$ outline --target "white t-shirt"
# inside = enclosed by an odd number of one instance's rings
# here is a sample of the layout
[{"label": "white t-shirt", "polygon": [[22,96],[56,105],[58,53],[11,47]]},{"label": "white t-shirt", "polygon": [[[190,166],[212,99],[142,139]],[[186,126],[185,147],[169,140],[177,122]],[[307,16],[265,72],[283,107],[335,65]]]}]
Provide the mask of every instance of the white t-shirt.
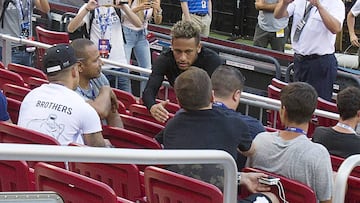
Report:
[{"label": "white t-shirt", "polygon": [[19,115],[18,125],[30,129],[49,135],[58,140],[60,144],[67,145],[72,142],[75,142],[80,144],[84,144],[82,136],[84,134],[96,133],[102,131],[102,128],[99,117],[95,110],[80,96],[74,91],[62,85],[50,83],[51,84],[44,84],[28,93],[21,104]]},{"label": "white t-shirt", "polygon": [[[101,36],[101,32],[99,16],[99,11],[101,16],[103,16],[100,21],[104,22],[108,17],[109,23],[107,26],[104,38],[110,40],[111,48],[110,54],[108,59],[116,62],[128,64],[125,55],[123,36],[122,27],[120,20],[114,8],[112,7],[99,7],[94,10],[94,17],[91,28],[90,39],[94,42],[97,47]],[[90,11],[83,19],[83,22],[88,24],[90,19]],[[85,8],[86,4],[85,4],[80,8],[79,12]],[[109,65],[105,65],[101,68],[110,68]]]},{"label": "white t-shirt", "polygon": [[[306,6],[307,8],[308,0],[296,0],[287,6],[287,9],[289,16],[293,16],[293,20],[291,32],[291,36],[292,46],[295,52],[295,53],[305,55],[318,54],[320,55],[331,54],[335,52],[335,48],[336,34],[331,33],[331,31],[327,29],[316,7],[313,7],[310,12],[310,15],[308,19],[306,24],[303,29],[298,42],[293,42],[293,37],[297,26],[296,26],[303,17]],[[327,10],[329,14],[336,18],[342,25],[345,18],[345,8],[344,3],[340,0],[320,0],[321,5]]]},{"label": "white t-shirt", "polygon": [[360,11],[360,1],[356,1],[354,5],[352,7],[350,11],[351,13],[352,11],[352,14],[356,17],[359,15]]},{"label": "white t-shirt", "polygon": [[[144,19],[139,19],[143,22],[143,26],[139,28],[140,27],[137,27],[131,23],[127,15],[123,12],[122,11],[123,18],[124,16],[123,21],[122,23],[124,27],[125,26],[133,30],[137,30],[138,31],[143,29],[147,29],[148,25],[148,21],[152,18],[153,10],[153,8],[149,8],[151,9],[143,10],[144,14]],[[138,6],[139,2],[139,0],[134,0],[130,6],[131,10],[132,9]]]}]

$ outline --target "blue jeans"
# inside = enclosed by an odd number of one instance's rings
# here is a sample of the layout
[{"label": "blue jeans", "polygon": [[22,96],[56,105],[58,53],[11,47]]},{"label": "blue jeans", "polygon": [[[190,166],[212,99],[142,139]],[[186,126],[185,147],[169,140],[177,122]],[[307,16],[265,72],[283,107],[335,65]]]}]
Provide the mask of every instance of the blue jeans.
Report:
[{"label": "blue jeans", "polygon": [[[106,76],[112,85],[113,84],[115,88],[126,91],[127,92],[131,93],[131,89],[130,80],[128,77],[124,76],[118,76],[110,75],[106,75]],[[114,70],[125,73],[129,73],[129,70],[125,68],[115,68],[117,69],[112,69],[110,70]],[[117,82],[116,80],[117,78]]]},{"label": "blue jeans", "polygon": [[[33,53],[30,53],[25,50],[23,50],[19,49],[15,47],[13,48],[12,49],[12,60],[11,58],[12,63],[14,63],[24,65],[31,67],[33,66],[32,61]],[[2,47],[0,47],[0,61],[2,61]]]},{"label": "blue jeans", "polygon": [[[125,37],[126,43],[124,46],[126,58],[130,64],[130,60],[132,51],[134,51],[134,55],[135,55],[138,66],[143,67],[141,68],[151,69],[151,58],[149,42],[148,42],[146,38],[147,32],[146,28],[138,31],[134,30],[124,26],[122,27]],[[140,85],[140,92],[141,94],[144,88],[145,88],[146,82],[141,82]],[[141,74],[141,76],[149,76],[146,74]]]}]

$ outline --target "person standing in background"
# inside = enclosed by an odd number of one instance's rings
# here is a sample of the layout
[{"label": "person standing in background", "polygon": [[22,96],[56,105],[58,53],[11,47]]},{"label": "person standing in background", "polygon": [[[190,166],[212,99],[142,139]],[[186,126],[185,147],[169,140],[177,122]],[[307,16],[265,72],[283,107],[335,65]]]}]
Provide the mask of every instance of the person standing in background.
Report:
[{"label": "person standing in background", "polygon": [[[48,0],[0,0],[0,34],[7,34],[14,37],[19,37],[25,39],[32,39],[33,37],[32,27],[33,27],[31,18],[33,13],[34,6],[42,12],[47,14],[50,10]],[[26,49],[26,45],[12,43],[11,48],[11,52],[12,62],[28,66],[33,66],[32,62],[33,50]],[[2,48],[0,44],[0,61],[2,61]]]},{"label": "person standing in background", "polygon": [[202,37],[208,37],[210,32],[210,27],[212,19],[212,1],[210,0],[180,0],[181,7],[183,15],[182,16],[182,20],[188,21],[192,21],[193,22],[200,27],[200,33]]},{"label": "person standing in background", "polygon": [[[133,51],[137,62],[137,65],[143,68],[151,69],[151,59],[150,46],[148,41],[146,37],[148,32],[147,28],[148,26],[149,20],[154,19],[155,24],[161,24],[162,20],[162,10],[160,6],[160,0],[130,0],[129,3],[131,9],[139,18],[142,22],[142,26],[138,27],[134,25],[126,14],[125,14],[123,19],[122,26],[126,43],[124,47],[127,61],[130,63],[132,50]],[[140,97],[145,87],[146,82],[140,82]],[[147,76],[147,74],[140,74],[143,76]]]},{"label": "person standing in background", "polygon": [[[124,41],[121,21],[117,9],[121,9],[129,18],[136,27],[141,27],[142,23],[135,13],[133,13],[128,4],[119,4],[119,2],[115,5],[108,7],[98,5],[97,0],[90,0],[82,6],[74,19],[72,19],[68,25],[68,31],[73,32],[85,23],[89,32],[90,38],[98,47],[99,50],[102,57],[119,63],[127,64],[124,48]],[[118,79],[118,88],[131,93],[130,81],[127,77],[119,76]],[[119,72],[129,73],[128,69],[124,68],[119,68]],[[111,68],[107,64],[102,68]]]},{"label": "person standing in background", "polygon": [[255,28],[254,39],[254,46],[258,46],[260,47],[267,48],[270,43],[272,50],[276,50],[279,51],[284,52],[284,47],[287,40],[289,34],[288,21],[288,17],[284,17],[280,19],[276,19],[273,14],[275,8],[279,0],[255,0],[255,8],[259,11],[258,18],[258,22]]},{"label": "person standing in background", "polygon": [[[358,48],[360,47],[360,44],[355,32],[355,18],[359,15],[360,11],[360,1],[356,1],[354,5],[351,8],[347,15],[347,25],[349,33],[350,42],[352,46],[354,46]],[[358,69],[360,66],[360,49],[358,49]]]},{"label": "person standing in background", "polygon": [[332,100],[333,87],[337,74],[337,68],[338,64],[334,54],[335,50],[336,33],[341,32],[345,14],[345,7],[342,0],[324,0],[320,2],[319,0],[281,0],[277,5],[274,11],[275,18],[280,18],[293,16],[291,35],[292,48],[294,49],[294,77],[295,81],[307,82],[315,88],[319,96],[324,99],[330,101]]},{"label": "person standing in background", "polygon": [[5,121],[11,123],[13,122],[11,120],[9,114],[7,111],[7,100],[4,94],[0,91],[0,121]]}]

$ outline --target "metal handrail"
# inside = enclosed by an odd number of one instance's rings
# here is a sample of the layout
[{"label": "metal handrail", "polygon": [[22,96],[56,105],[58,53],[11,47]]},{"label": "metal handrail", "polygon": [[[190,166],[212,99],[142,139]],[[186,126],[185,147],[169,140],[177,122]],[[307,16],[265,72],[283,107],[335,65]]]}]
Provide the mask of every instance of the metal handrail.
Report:
[{"label": "metal handrail", "polygon": [[343,203],[345,199],[345,195],[347,187],[347,181],[349,176],[351,172],[355,167],[360,165],[360,155],[353,155],[345,159],[338,170],[335,180],[334,188],[333,193],[334,194],[333,198],[333,202],[336,203]]},{"label": "metal handrail", "polygon": [[206,164],[221,164],[224,168],[224,182],[223,203],[232,203],[237,201],[237,180],[236,176],[237,172],[237,167],[235,161],[231,155],[224,151],[218,150],[157,150],[135,149],[104,148],[96,147],[83,147],[61,146],[42,145],[30,144],[12,144],[0,143],[0,160],[18,160],[41,161],[59,161],[63,162],[67,161],[78,162],[109,163],[138,164]]}]

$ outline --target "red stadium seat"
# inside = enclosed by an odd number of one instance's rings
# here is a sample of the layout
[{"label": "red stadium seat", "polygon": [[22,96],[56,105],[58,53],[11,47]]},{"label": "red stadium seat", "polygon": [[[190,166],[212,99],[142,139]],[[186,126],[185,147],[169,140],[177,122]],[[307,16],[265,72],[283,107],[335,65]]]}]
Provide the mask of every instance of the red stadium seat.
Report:
[{"label": "red stadium seat", "polygon": [[3,90],[4,95],[8,98],[11,98],[17,100],[21,102],[24,98],[24,97],[32,90],[25,87],[18,86],[13,84],[4,84],[2,88]]},{"label": "red stadium seat", "polygon": [[85,163],[69,162],[69,169],[72,171],[105,183],[113,189],[118,196],[128,199],[132,201],[143,201],[145,195],[144,190],[141,186],[140,174],[140,172],[137,166],[133,164],[113,164],[91,163]]},{"label": "red stadium seat", "polygon": [[289,84],[286,82],[284,82],[276,78],[272,78],[271,83],[271,85],[277,88],[281,89],[285,86]]},{"label": "red stadium seat", "polygon": [[119,100],[118,101],[118,112],[119,114],[130,115],[130,112],[127,110],[125,105]]},{"label": "red stadium seat", "polygon": [[131,104],[138,104],[138,102],[135,96],[128,92],[114,88],[112,88],[112,89],[118,100],[122,102],[125,106],[127,110]]},{"label": "red stadium seat", "polygon": [[46,77],[45,73],[38,69],[31,67],[14,63],[9,63],[7,67],[8,67],[8,70],[18,73],[23,79],[26,84],[28,84],[28,78],[30,77],[34,77],[42,79],[47,80],[47,75]]},{"label": "red stadium seat", "polygon": [[142,149],[162,149],[161,145],[154,139],[138,133],[131,131],[125,129],[108,126],[103,126],[103,130],[102,132],[103,136],[105,139],[109,139],[110,141],[115,147],[120,148]]},{"label": "red stadium seat", "polygon": [[25,191],[33,191],[35,190],[35,186],[31,176],[33,175],[30,171],[29,167],[25,161],[0,161],[0,191],[3,192]]},{"label": "red stadium seat", "polygon": [[[61,32],[51,31],[43,28],[39,26],[36,26],[36,32],[37,40],[40,42],[45,43],[51,45],[63,43],[69,43],[69,34],[66,32]],[[45,52],[45,49],[39,48],[37,50],[37,57],[36,66],[38,69],[42,69],[43,66],[42,62],[43,56]]]},{"label": "red stadium seat", "polygon": [[148,203],[177,202],[185,202],[218,203],[223,202],[223,195],[221,191],[215,186],[211,184],[182,175],[169,171],[155,167],[150,166],[145,169],[145,190]]},{"label": "red stadium seat", "polygon": [[155,123],[142,119],[138,118],[128,115],[120,114],[122,122],[123,122],[124,126],[125,129],[140,133],[149,137],[154,138],[156,134],[157,134],[165,127],[159,124]]},{"label": "red stadium seat", "polygon": [[348,187],[345,196],[345,203],[356,203],[360,202],[360,178],[358,177],[349,176],[348,181]]},{"label": "red stadium seat", "polygon": [[[146,120],[165,126],[165,123],[162,123],[158,121],[154,118],[153,118],[148,110],[145,106],[138,104],[132,104],[131,106],[130,104],[129,110],[132,116]],[[169,119],[175,116],[173,115],[175,114],[169,113],[169,114]]]},{"label": "red stadium seat", "polygon": [[48,84],[49,82],[48,80],[34,77],[29,77],[27,83],[29,88],[32,89],[33,89],[42,85],[43,84]]},{"label": "red stadium seat", "polygon": [[[12,124],[5,122],[0,122],[0,142],[3,143],[8,143],[29,144],[37,144],[56,145],[60,145],[58,141],[54,138],[45,134],[28,129]],[[65,166],[63,162],[55,162],[50,164],[56,165],[60,167],[65,168]],[[31,166],[30,167],[34,165],[34,162],[29,162],[27,163]]]},{"label": "red stadium seat", "polygon": [[[318,100],[317,109],[318,109],[335,113],[338,113],[337,107],[336,103],[330,102],[323,99],[319,97]],[[317,121],[319,126],[323,126],[327,127],[334,126],[337,124],[338,120],[336,120],[319,116],[317,116]]]},{"label": "red stadium seat", "polygon": [[9,70],[5,69],[0,69],[0,89],[2,89],[2,86],[7,83],[14,84],[19,86],[26,87],[26,86],[22,77],[18,74]]},{"label": "red stadium seat", "polygon": [[[317,201],[315,193],[311,188],[306,185],[295,180],[294,180],[272,173],[258,169],[250,168],[245,168],[241,171],[246,172],[259,172],[267,174],[276,177],[280,178],[280,180],[283,186],[285,192],[286,200],[291,203],[316,203]],[[243,198],[251,194],[245,187],[241,187],[241,197]],[[278,194],[278,188],[274,185],[271,189],[272,193],[277,195]],[[279,201],[280,199],[278,195]]]},{"label": "red stadium seat", "polygon": [[119,202],[128,203],[132,202],[132,201],[117,197],[115,193],[109,186],[104,183],[98,181],[76,173],[44,163],[38,163],[35,167],[36,189],[40,191],[53,191],[59,194],[63,198],[64,202],[89,203],[94,202],[111,203],[115,203]]},{"label": "red stadium seat", "polygon": [[0,69],[6,69],[5,65],[1,60],[0,63]]},{"label": "red stadium seat", "polygon": [[177,104],[178,102],[176,98],[176,95],[174,89],[172,87],[168,87],[168,89],[167,89],[163,86],[161,86],[158,92],[157,97],[159,99],[164,100],[168,99],[169,101]]},{"label": "red stadium seat", "polygon": [[21,101],[15,100],[17,99],[9,98],[10,97],[6,98],[7,100],[7,110],[9,114],[11,121],[15,124],[17,124],[18,120],[20,107],[21,105]]}]

